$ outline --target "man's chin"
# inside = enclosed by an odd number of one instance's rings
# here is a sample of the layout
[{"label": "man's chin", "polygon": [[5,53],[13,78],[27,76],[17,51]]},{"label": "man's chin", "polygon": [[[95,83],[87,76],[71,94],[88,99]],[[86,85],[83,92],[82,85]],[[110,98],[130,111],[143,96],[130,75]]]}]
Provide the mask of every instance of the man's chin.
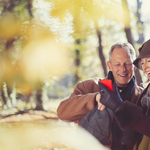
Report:
[{"label": "man's chin", "polygon": [[127,81],[123,81],[125,82],[117,82],[117,86],[122,87],[126,87],[129,82]]}]

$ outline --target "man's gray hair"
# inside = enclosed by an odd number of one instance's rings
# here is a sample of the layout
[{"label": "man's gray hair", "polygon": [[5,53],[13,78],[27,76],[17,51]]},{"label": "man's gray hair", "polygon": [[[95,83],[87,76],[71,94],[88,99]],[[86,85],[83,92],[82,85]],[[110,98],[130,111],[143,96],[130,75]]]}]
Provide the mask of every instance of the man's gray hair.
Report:
[{"label": "man's gray hair", "polygon": [[135,60],[136,56],[135,50],[131,44],[127,42],[119,42],[117,43],[116,43],[112,45],[110,50],[109,53],[109,61],[111,61],[111,55],[114,49],[117,48],[121,48],[129,50],[132,60],[132,61]]}]

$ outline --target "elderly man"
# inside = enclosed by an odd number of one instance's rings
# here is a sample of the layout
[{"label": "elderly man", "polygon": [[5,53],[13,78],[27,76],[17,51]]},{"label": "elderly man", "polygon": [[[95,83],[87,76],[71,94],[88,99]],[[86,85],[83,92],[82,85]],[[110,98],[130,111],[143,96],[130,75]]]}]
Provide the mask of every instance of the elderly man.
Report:
[{"label": "elderly man", "polygon": [[[110,70],[107,77],[105,78],[112,80],[113,83],[116,82],[120,95],[123,100],[127,100],[133,103],[135,103],[138,97],[141,93],[143,89],[136,85],[135,77],[133,76],[133,72],[135,68],[133,64],[133,60],[135,59],[135,51],[131,44],[127,43],[117,43],[113,45],[112,46],[109,53],[109,60],[107,64]],[[96,107],[96,111],[103,112],[102,110],[106,107],[100,103],[101,96],[100,91],[101,89],[98,84],[101,80],[102,79],[95,78],[83,81],[78,83],[75,88],[73,93],[71,94],[69,98],[61,102],[57,110],[58,118],[65,121],[73,121],[78,123],[83,120],[83,118],[91,112]],[[133,149],[133,147],[137,139],[134,135],[136,133],[130,131],[125,133],[121,131],[115,119],[114,119],[106,126],[110,126],[110,130],[109,135],[106,139],[105,141],[101,142],[103,144],[112,149],[110,150],[128,150]],[[107,113],[103,114],[103,119],[106,119],[110,117]],[[105,122],[101,122],[100,121],[101,125],[105,127]],[[109,109],[108,111],[111,117],[112,116],[111,112]],[[96,131],[92,131],[93,133],[98,132]],[[99,128],[103,128],[100,125]]]}]

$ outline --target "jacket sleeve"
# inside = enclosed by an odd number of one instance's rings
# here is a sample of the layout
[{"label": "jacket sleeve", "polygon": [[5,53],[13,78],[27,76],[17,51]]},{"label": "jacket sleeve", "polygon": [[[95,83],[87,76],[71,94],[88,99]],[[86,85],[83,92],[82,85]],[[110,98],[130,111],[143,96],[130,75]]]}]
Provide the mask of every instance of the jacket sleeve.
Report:
[{"label": "jacket sleeve", "polygon": [[118,108],[114,113],[114,116],[119,126],[122,130],[126,130],[126,129],[130,128],[142,134],[146,135],[150,137],[150,116],[147,116],[143,114],[143,109],[140,107],[128,101],[125,101],[123,105]]},{"label": "jacket sleeve", "polygon": [[141,114],[135,124],[133,124],[132,129],[145,135],[149,137],[150,137],[150,116],[147,116],[143,114]]},{"label": "jacket sleeve", "polygon": [[[79,82],[76,86],[73,93],[71,94],[69,98],[61,102],[57,109],[57,114],[59,119],[66,121],[80,121],[84,115],[88,113],[95,105],[96,103],[95,98],[98,93],[99,89],[95,90],[93,90],[96,86],[92,87],[94,83],[92,82],[94,81],[90,81],[86,82]],[[98,87],[98,86],[96,87],[97,89]],[[98,92],[95,92],[96,91]]]}]

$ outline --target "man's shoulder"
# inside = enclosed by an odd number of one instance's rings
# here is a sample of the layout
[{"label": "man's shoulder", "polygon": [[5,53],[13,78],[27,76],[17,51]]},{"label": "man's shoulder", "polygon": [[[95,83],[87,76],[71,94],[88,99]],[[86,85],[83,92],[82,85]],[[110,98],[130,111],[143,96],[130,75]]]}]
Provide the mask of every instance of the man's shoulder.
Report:
[{"label": "man's shoulder", "polygon": [[90,90],[97,89],[98,91],[98,86],[99,88],[98,83],[101,79],[97,77],[93,78],[91,78],[78,82],[77,87],[80,88],[87,88],[85,89]]},{"label": "man's shoulder", "polygon": [[97,77],[93,78],[90,78],[83,81],[78,82],[80,83],[87,84],[98,84],[98,83],[101,79]]},{"label": "man's shoulder", "polygon": [[80,82],[77,84],[77,88],[80,89],[87,91],[85,92],[87,93],[91,93],[100,91],[99,90],[99,88],[98,83],[101,79],[97,77],[93,78],[90,78]]}]

